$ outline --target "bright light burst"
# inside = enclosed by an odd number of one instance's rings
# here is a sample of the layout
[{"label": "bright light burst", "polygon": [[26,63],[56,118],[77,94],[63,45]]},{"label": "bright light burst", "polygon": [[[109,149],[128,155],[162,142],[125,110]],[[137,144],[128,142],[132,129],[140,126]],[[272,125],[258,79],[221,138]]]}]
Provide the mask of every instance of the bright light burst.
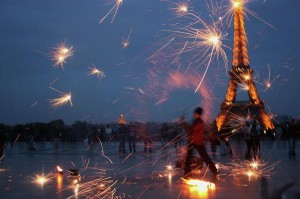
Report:
[{"label": "bright light burst", "polygon": [[59,91],[58,90],[51,87],[49,88],[53,90],[54,90],[60,93],[60,96],[58,98],[50,99],[49,101],[51,105],[51,107],[55,108],[56,109],[69,103],[70,103],[71,107],[73,106],[72,99],[72,97],[71,92],[65,93],[63,93]]},{"label": "bright light burst", "polygon": [[67,59],[73,55],[74,51],[72,46],[70,47],[67,46],[66,42],[62,42],[55,47],[53,52],[51,52],[52,58],[52,59],[54,62],[54,66],[59,66],[63,68],[63,66],[66,62]]},{"label": "bright light burst", "polygon": [[125,38],[122,37],[122,42],[121,43],[123,47],[123,49],[126,48],[128,48],[130,43],[130,38],[132,33],[132,29],[131,29],[128,36]]},{"label": "bright light burst", "polygon": [[113,14],[111,22],[112,24],[118,12],[120,6],[122,5],[123,1],[124,0],[114,0],[115,2],[114,1],[114,5],[109,12],[99,21],[100,25],[109,15],[110,14],[112,13]]},{"label": "bright light burst", "polygon": [[105,77],[105,76],[104,72],[99,69],[95,66],[92,67],[88,69],[90,69],[90,73],[89,71],[88,75],[96,75],[100,80]]},{"label": "bright light burst", "polygon": [[270,162],[258,159],[254,159],[250,161],[236,162],[232,163],[232,175],[236,177],[239,176],[244,176],[248,177],[249,180],[253,180],[251,179],[265,176],[263,177],[269,177],[271,174],[271,172],[274,168],[277,163],[278,165],[278,162],[274,163],[270,163]]},{"label": "bright light burst", "polygon": [[200,180],[196,179],[189,179],[191,180],[182,179],[184,182],[185,183],[190,186],[194,187],[200,192],[206,192],[210,190],[215,190],[216,188],[215,184],[213,183]]},{"label": "bright light burst", "polygon": [[172,2],[173,5],[171,9],[170,10],[176,14],[176,15],[181,16],[188,14],[189,10],[189,6],[188,3],[184,2],[176,3],[177,2]]},{"label": "bright light burst", "polygon": [[272,88],[272,87],[275,82],[275,80],[281,75],[277,75],[279,76],[273,78],[272,80],[271,77],[271,72],[270,65],[268,65],[268,75],[266,79],[264,81],[263,79],[263,84],[265,88],[264,87],[264,92],[265,92]]},{"label": "bright light burst", "polygon": [[176,37],[186,40],[183,47],[179,51],[179,52],[176,56],[176,58],[183,53],[190,52],[194,53],[195,63],[199,63],[200,62],[199,66],[205,65],[205,71],[200,82],[196,88],[195,92],[197,92],[203,81],[212,62],[216,58],[217,60],[220,55],[227,69],[228,63],[226,54],[224,50],[225,45],[223,45],[222,40],[228,35],[223,33],[222,32],[217,23],[213,23],[213,25],[209,25],[196,15],[189,13],[189,19],[193,19],[192,23],[186,26],[182,27],[178,27],[178,30],[173,31]]},{"label": "bright light burst", "polygon": [[47,183],[50,179],[52,173],[44,174],[46,173],[42,173],[40,174],[35,174],[34,178],[33,179],[34,182],[42,186]]}]

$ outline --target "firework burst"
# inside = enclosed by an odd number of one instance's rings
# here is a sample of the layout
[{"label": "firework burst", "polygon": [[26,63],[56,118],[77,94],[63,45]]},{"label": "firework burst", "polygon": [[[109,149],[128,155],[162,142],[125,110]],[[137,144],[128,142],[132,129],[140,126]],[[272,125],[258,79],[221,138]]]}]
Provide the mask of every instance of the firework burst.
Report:
[{"label": "firework burst", "polygon": [[115,1],[113,7],[109,11],[99,22],[100,24],[104,22],[107,17],[111,14],[113,15],[112,18],[111,22],[112,24],[118,12],[120,6],[122,5],[123,1],[124,0],[113,0]]},{"label": "firework burst", "polygon": [[96,67],[97,66],[92,65],[94,66],[88,69],[90,69],[90,73],[89,71],[88,75],[93,75],[98,76],[96,77],[100,79],[100,80],[104,78],[105,76],[104,72]]},{"label": "firework burst", "polygon": [[126,48],[128,48],[130,43],[130,38],[132,33],[132,29],[131,29],[128,36],[125,38],[122,37],[122,39],[121,43],[123,47],[123,49]]},{"label": "firework burst", "polygon": [[58,98],[51,99],[49,100],[51,107],[55,108],[56,109],[69,103],[71,107],[73,106],[72,99],[72,97],[71,92],[65,93],[62,92],[54,88],[50,87],[49,88],[51,89],[61,94],[60,95]]},{"label": "firework burst", "polygon": [[73,55],[74,51],[72,45],[71,47],[67,46],[66,42],[61,42],[61,43],[57,45],[51,53],[52,57],[52,59],[54,62],[54,66],[56,67],[58,66],[63,68],[63,66],[66,62],[67,59]]},{"label": "firework burst", "polygon": [[171,2],[172,6],[170,9],[170,11],[175,13],[178,16],[183,16],[189,13],[190,9],[189,4],[186,2],[178,2],[180,3],[175,2]]},{"label": "firework burst", "polygon": [[195,54],[192,57],[195,63],[197,63],[198,67],[205,66],[205,70],[203,75],[195,91],[197,92],[202,83],[213,60],[218,59],[220,55],[224,62],[226,69],[228,65],[228,60],[224,48],[225,46],[222,41],[228,35],[223,33],[222,33],[221,29],[218,23],[213,22],[213,24],[209,25],[203,20],[197,16],[193,14],[189,13],[188,19],[192,19],[192,21],[189,25],[185,26],[177,26],[176,30],[170,32],[174,33],[175,37],[185,41],[181,43],[185,44],[180,48],[176,54],[175,61],[184,53],[189,52]]}]

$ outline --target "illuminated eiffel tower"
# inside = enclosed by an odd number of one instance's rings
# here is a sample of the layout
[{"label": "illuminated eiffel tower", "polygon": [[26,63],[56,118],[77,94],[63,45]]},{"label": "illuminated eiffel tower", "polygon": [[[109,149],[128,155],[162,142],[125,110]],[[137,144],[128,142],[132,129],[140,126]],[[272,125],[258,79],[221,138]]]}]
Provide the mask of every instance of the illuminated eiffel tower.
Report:
[{"label": "illuminated eiffel tower", "polygon": [[[269,115],[265,112],[264,102],[260,100],[255,84],[253,80],[253,71],[250,67],[247,45],[247,40],[244,23],[243,0],[233,0],[234,18],[234,40],[233,57],[232,68],[230,72],[229,70],[230,79],[225,100],[221,105],[221,110],[216,120],[217,124],[218,130],[220,130],[225,126],[238,119],[236,117],[249,117],[255,119],[261,123],[266,130],[273,129],[274,127]],[[239,102],[236,101],[236,97],[237,91],[238,86],[247,91],[249,96],[249,101]]]}]

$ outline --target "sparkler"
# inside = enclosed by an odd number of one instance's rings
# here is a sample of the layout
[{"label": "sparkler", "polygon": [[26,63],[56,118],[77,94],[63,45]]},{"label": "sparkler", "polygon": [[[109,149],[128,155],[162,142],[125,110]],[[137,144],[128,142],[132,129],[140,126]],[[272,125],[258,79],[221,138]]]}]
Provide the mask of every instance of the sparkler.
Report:
[{"label": "sparkler", "polygon": [[118,12],[120,6],[122,5],[123,1],[124,0],[115,0],[115,3],[113,7],[109,11],[99,22],[100,25],[109,15],[110,14],[112,13],[113,15],[111,22],[112,24]]},{"label": "sparkler", "polygon": [[74,52],[73,47],[68,47],[66,43],[67,42],[61,42],[61,43],[57,45],[54,49],[54,51],[50,54],[52,55],[52,59],[54,62],[54,67],[59,66],[63,68],[63,66],[66,62],[67,59],[72,56]]},{"label": "sparkler", "polygon": [[89,71],[88,75],[96,75],[100,80],[105,77],[105,76],[104,72],[97,68],[95,68],[97,67],[93,65],[93,67],[88,69],[90,69],[90,73]]},{"label": "sparkler", "polygon": [[51,89],[59,93],[60,93],[60,97],[52,99],[49,100],[50,103],[52,107],[56,109],[67,104],[68,103],[70,103],[71,108],[73,105],[72,101],[72,97],[71,92],[66,93],[62,93],[62,92],[52,87],[48,87]]}]

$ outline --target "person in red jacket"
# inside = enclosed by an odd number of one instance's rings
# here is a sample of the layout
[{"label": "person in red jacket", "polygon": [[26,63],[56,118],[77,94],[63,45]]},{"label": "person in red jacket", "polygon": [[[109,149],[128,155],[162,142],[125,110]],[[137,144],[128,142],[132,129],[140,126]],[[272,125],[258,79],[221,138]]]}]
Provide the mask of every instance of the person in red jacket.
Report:
[{"label": "person in red jacket", "polygon": [[214,175],[215,179],[216,177],[217,179],[218,171],[215,165],[207,153],[204,143],[204,124],[201,118],[202,116],[203,110],[201,107],[197,107],[194,112],[194,119],[193,123],[188,129],[188,139],[189,143],[187,147],[187,155],[185,163],[185,177],[191,177],[191,167],[190,163],[192,158],[192,151],[194,147],[196,149],[203,160],[208,166],[210,170]]}]

